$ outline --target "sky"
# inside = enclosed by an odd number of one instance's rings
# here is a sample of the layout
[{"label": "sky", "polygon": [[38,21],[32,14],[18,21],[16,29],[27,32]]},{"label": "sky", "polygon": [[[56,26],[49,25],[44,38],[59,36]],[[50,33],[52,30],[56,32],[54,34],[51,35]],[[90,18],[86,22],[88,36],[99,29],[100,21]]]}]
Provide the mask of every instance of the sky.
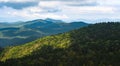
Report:
[{"label": "sky", "polygon": [[91,23],[93,23],[105,21],[120,21],[120,0],[0,0],[0,22],[10,22],[25,21],[39,19],[43,19],[50,18],[58,20],[62,20],[67,22],[78,21],[85,21]]}]

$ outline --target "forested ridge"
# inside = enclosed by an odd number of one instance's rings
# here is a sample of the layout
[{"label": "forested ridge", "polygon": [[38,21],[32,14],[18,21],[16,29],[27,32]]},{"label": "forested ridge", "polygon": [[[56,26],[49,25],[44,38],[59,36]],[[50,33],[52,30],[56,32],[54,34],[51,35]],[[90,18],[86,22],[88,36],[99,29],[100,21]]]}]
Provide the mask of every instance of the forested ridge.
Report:
[{"label": "forested ridge", "polygon": [[95,24],[68,32],[60,34],[44,37],[29,43],[23,45],[11,47],[8,47],[3,50],[0,51],[2,51],[0,55],[0,66],[120,66],[120,23],[118,22],[110,22],[106,23],[99,23]]},{"label": "forested ridge", "polygon": [[15,46],[27,43],[37,39],[43,37],[56,34],[61,33],[67,32],[72,30],[77,29],[81,27],[85,27],[85,26],[89,25],[89,24],[82,22],[75,22],[67,23],[63,21],[59,20],[49,19],[42,20],[44,19],[37,19],[35,20],[23,22],[11,23],[0,23],[0,47],[4,48],[3,47],[11,46]]}]

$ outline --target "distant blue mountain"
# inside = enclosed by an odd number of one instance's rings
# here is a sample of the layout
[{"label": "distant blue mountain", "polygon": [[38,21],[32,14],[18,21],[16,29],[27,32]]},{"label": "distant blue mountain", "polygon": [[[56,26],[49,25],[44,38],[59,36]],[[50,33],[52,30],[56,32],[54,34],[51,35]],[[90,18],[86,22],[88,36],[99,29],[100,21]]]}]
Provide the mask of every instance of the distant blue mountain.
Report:
[{"label": "distant blue mountain", "polygon": [[1,26],[0,29],[0,45],[1,47],[12,46],[23,44],[34,40],[38,38],[50,35],[61,33],[76,29],[89,25],[87,23],[83,22],[75,22],[67,23],[60,20],[56,20],[48,18],[44,20],[43,19],[39,19],[25,22],[9,23],[1,23],[0,26]]}]

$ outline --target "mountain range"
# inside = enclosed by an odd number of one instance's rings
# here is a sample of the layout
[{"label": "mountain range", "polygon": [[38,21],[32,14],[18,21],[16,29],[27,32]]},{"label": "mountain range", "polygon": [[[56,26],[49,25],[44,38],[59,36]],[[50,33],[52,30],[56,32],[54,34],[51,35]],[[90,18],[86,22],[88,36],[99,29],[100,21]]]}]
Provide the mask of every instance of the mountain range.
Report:
[{"label": "mountain range", "polygon": [[1,50],[0,59],[1,63],[0,61],[1,66],[40,66],[120,66],[120,27],[120,23],[116,22],[117,23],[112,23],[112,22],[110,23],[104,23],[92,24],[85,27],[79,28],[81,29],[76,29],[71,31],[59,34],[44,37],[36,40],[22,45],[10,47],[4,48],[6,49]]},{"label": "mountain range", "polygon": [[23,22],[7,23],[0,23],[0,47],[14,46],[22,44],[29,42],[30,42],[39,38],[42,37],[50,35],[59,34],[57,33],[62,33],[72,30],[80,28],[86,26],[88,26],[88,24],[84,22],[75,22],[67,23],[60,20],[56,20],[48,18],[44,20],[42,19],[38,19],[30,21]]}]

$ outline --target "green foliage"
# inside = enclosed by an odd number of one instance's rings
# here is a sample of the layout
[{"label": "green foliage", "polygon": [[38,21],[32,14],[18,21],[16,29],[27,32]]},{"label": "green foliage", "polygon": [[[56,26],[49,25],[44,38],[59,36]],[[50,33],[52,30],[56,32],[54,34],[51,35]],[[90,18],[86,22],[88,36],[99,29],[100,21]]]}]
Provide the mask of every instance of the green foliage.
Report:
[{"label": "green foliage", "polygon": [[10,47],[6,48],[2,53],[0,57],[0,60],[5,62],[6,63],[1,63],[5,66],[10,66],[8,65],[15,66],[120,66],[120,37],[120,23],[100,23],[98,24],[90,25],[87,27],[82,28],[80,29],[65,33],[61,34],[54,35],[41,38],[32,42],[20,46]]},{"label": "green foliage", "polygon": [[49,19],[45,20],[39,19],[40,20],[35,20],[31,21],[14,23],[11,24],[7,23],[3,24],[5,23],[0,24],[0,47],[13,46],[14,46],[27,43],[37,39],[45,36],[52,35],[60,33],[63,33],[71,30],[80,28],[81,27],[87,26],[88,24],[81,22],[65,23],[60,21],[54,20],[47,20]]},{"label": "green foliage", "polygon": [[[4,52],[6,53],[2,55],[4,56],[6,57],[4,57],[0,60],[4,61],[8,59],[20,58],[25,56],[28,55],[29,55],[33,52],[39,49],[45,45],[49,45],[54,47],[55,48],[67,48],[68,46],[68,44],[70,44],[69,34],[59,34],[61,35],[56,36],[58,35],[54,36],[48,36],[44,38],[36,40],[36,41],[31,42],[24,45],[12,47],[7,48],[2,52]],[[63,38],[65,37],[63,36],[69,36],[67,37]]]}]

